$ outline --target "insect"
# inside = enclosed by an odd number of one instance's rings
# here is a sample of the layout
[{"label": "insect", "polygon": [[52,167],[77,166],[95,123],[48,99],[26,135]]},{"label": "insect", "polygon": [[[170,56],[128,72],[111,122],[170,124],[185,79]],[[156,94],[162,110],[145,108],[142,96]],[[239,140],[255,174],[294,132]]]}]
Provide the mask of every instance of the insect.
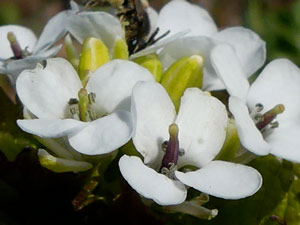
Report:
[{"label": "insect", "polygon": [[126,41],[128,46],[129,53],[133,54],[155,43],[167,35],[170,32],[168,31],[156,39],[156,37],[159,31],[159,27],[148,37],[150,33],[151,29],[151,22],[148,15],[146,11],[148,5],[145,1],[141,0],[90,0],[86,2],[86,6],[99,5],[103,6],[108,3],[112,6],[116,8],[117,13],[116,14],[119,18],[120,22],[124,25]]}]

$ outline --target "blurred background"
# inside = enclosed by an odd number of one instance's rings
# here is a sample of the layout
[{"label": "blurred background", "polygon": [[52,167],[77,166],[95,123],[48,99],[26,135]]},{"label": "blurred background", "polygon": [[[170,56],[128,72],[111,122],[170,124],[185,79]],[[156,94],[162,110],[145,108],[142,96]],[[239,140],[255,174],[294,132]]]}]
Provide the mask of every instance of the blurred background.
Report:
[{"label": "blurred background", "polygon": [[[267,43],[267,52],[269,61],[275,58],[282,57],[288,58],[298,65],[300,64],[300,57],[299,53],[300,47],[300,0],[191,0],[189,1],[200,5],[208,10],[215,20],[220,29],[230,26],[243,25],[257,32]],[[46,21],[56,13],[61,10],[68,7],[68,0],[0,0],[0,25],[9,24],[21,24],[32,28],[38,36]],[[163,0],[149,0],[151,5],[158,10],[169,1]],[[79,4],[81,0],[76,0]]]},{"label": "blurred background", "polygon": [[[129,188],[123,180],[117,180],[116,177],[120,177],[116,160],[107,174],[107,182],[120,182],[123,195],[110,205],[105,202],[97,202],[85,208],[79,212],[75,212],[71,203],[73,198],[81,190],[87,174],[75,174],[71,173],[55,174],[40,166],[36,154],[36,149],[26,148],[29,144],[34,147],[41,145],[29,135],[21,131],[15,124],[16,119],[22,118],[22,106],[12,104],[0,88],[0,225],[19,225],[92,224],[103,224],[106,219],[111,224],[205,224],[228,225],[252,225],[256,224],[265,225],[275,225],[280,223],[269,220],[269,216],[279,212],[280,205],[287,195],[288,191],[295,187],[296,198],[292,199],[294,204],[300,209],[300,182],[292,186],[295,169],[293,165],[287,162],[280,163],[273,157],[263,157],[255,162],[253,166],[259,169],[264,178],[264,185],[260,192],[254,196],[245,200],[235,201],[228,201],[212,199],[207,208],[220,208],[220,214],[217,218],[209,222],[200,220],[189,216],[164,214],[160,212],[153,213],[140,202],[136,193]],[[194,4],[199,4],[208,10],[216,22],[220,29],[230,26],[241,25],[256,31],[267,44],[267,61],[284,56],[300,66],[300,0],[191,0]],[[38,37],[45,24],[53,15],[69,6],[68,0],[0,0],[0,25],[13,24],[19,24],[32,28]],[[295,217],[295,223],[287,225],[300,224],[299,210],[292,210],[280,215],[290,218]],[[169,1],[159,0],[150,0],[150,5],[158,10]],[[101,193],[105,187],[99,187],[97,191]],[[300,168],[297,173],[300,177]],[[111,195],[109,191],[106,195]]]}]

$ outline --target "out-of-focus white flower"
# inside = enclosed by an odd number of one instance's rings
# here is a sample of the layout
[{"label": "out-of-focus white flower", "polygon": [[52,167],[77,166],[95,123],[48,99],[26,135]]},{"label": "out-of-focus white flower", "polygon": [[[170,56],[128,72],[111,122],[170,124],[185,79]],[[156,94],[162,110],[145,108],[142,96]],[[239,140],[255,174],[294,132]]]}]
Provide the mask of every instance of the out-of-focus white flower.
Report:
[{"label": "out-of-focus white flower", "polygon": [[[123,145],[131,138],[133,127],[130,111],[130,98],[133,86],[139,81],[153,81],[153,77],[147,70],[140,66],[129,61],[119,60],[113,60],[103,65],[93,72],[84,89],[78,75],[70,63],[62,58],[47,59],[47,64],[45,68],[40,64],[33,70],[26,70],[21,73],[17,80],[16,85],[17,92],[20,99],[28,111],[34,115],[37,119],[21,120],[17,121],[18,125],[25,131],[36,135],[42,138],[55,138],[67,136],[70,144],[75,150],[83,154],[92,155],[103,154],[111,152]],[[83,121],[78,120],[79,117]]]},{"label": "out-of-focus white flower", "polygon": [[[43,30],[38,40],[32,31],[28,28],[17,25],[6,25],[0,27],[0,41],[1,45],[0,60],[0,73],[10,75],[11,82],[14,84],[17,77],[24,69],[31,69],[35,68],[36,64],[57,54],[61,48],[61,46],[52,47],[56,42],[66,34],[66,22],[67,18],[74,14],[79,10],[77,4],[71,0],[71,9],[60,12],[49,20]],[[8,36],[10,36],[11,41],[8,40]],[[13,46],[11,47],[13,38]]]},{"label": "out-of-focus white flower", "polygon": [[229,108],[235,119],[239,137],[243,146],[250,151],[258,155],[264,155],[270,153],[291,161],[300,162],[300,144],[299,140],[300,126],[300,71],[298,67],[290,61],[286,59],[277,59],[268,64],[251,86],[243,73],[240,63],[235,56],[233,50],[227,46],[218,46],[211,55],[215,60],[214,67],[226,85],[227,89],[231,96],[229,100]]},{"label": "out-of-focus white flower", "polygon": [[158,27],[162,33],[170,30],[171,34],[183,32],[185,30],[189,30],[184,37],[178,38],[164,46],[162,50],[159,53],[159,57],[163,64],[165,69],[182,57],[197,55],[204,57],[204,66],[203,89],[211,91],[212,90],[220,90],[225,88],[224,85],[217,75],[215,70],[212,65],[214,59],[210,58],[211,52],[215,46],[222,44],[226,44],[232,47],[241,65],[243,71],[246,77],[250,76],[260,68],[265,63],[266,53],[265,43],[257,34],[250,30],[242,27],[232,27],[219,31],[215,23],[207,11],[197,5],[192,4],[184,0],[173,0],[163,7],[157,20]]},{"label": "out-of-focus white flower", "polygon": [[[227,112],[225,106],[217,99],[197,88],[190,88],[186,90],[182,98],[178,115],[176,115],[175,108],[170,98],[165,90],[160,84],[152,82],[140,82],[134,87],[132,97],[132,111],[135,127],[133,142],[136,148],[144,158],[144,164],[139,157],[125,155],[120,159],[119,164],[122,175],[133,188],[144,197],[152,199],[160,205],[170,205],[179,204],[185,201],[187,192],[186,185],[208,194],[227,199],[239,199],[253,194],[260,188],[262,180],[260,174],[253,168],[246,166],[223,161],[212,161],[221,149],[225,139],[227,122]],[[188,165],[194,166],[200,169],[190,172],[175,171]],[[167,144],[165,155],[162,149],[162,144]],[[179,156],[182,149],[184,154]]]}]

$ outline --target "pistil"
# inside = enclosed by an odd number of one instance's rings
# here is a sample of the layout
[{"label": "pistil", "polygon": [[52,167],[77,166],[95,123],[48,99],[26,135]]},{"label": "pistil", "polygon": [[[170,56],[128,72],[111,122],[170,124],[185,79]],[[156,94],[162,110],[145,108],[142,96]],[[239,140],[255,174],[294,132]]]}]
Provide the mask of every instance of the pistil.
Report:
[{"label": "pistil", "polygon": [[273,108],[265,113],[259,117],[259,121],[256,123],[256,127],[260,130],[263,130],[267,125],[272,124],[274,119],[276,118],[278,114],[280,114],[284,112],[285,108],[283,104],[278,104]]},{"label": "pistil", "polygon": [[162,161],[162,166],[161,164],[160,172],[164,172],[165,169],[170,170],[176,166],[178,161],[178,158],[180,153],[178,136],[179,130],[177,125],[175,124],[171,124],[169,127],[169,131],[170,137],[166,147],[166,151]]},{"label": "pistil", "polygon": [[22,59],[23,57],[23,52],[15,36],[12,32],[8,32],[7,37],[7,38],[10,43],[11,48],[13,52],[15,60],[16,59]]}]

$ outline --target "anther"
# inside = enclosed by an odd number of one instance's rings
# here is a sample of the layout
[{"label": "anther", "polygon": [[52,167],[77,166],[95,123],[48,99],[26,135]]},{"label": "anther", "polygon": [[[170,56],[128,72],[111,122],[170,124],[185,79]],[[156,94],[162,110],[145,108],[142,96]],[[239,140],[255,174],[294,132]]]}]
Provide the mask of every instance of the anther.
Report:
[{"label": "anther", "polygon": [[257,109],[257,112],[261,112],[264,108],[262,104],[260,103],[258,103],[255,105]]}]

